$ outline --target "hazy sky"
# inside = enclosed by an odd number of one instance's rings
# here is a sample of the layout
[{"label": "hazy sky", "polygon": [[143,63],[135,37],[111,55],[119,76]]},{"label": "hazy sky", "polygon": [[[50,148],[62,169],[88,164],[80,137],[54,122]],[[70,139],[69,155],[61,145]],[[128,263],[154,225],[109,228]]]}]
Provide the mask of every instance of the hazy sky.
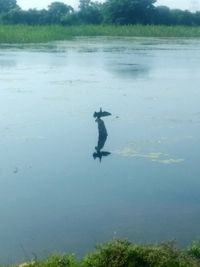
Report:
[{"label": "hazy sky", "polygon": [[[72,6],[72,7],[77,8],[78,6],[79,1],[77,0],[17,0],[18,5],[23,9],[34,8],[43,9],[41,8],[46,8],[51,2],[60,1]],[[161,5],[165,5],[170,7],[171,8],[188,9],[193,10],[200,9],[200,0],[157,0],[157,4]],[[102,1],[104,0],[100,0]]]}]

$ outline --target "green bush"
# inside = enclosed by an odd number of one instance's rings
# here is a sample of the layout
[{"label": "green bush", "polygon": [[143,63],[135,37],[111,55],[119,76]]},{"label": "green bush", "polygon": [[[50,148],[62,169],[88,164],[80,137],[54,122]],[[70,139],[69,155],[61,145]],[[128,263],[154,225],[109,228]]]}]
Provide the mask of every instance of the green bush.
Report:
[{"label": "green bush", "polygon": [[80,260],[77,260],[74,255],[62,254],[58,254],[52,255],[47,258],[43,260],[36,260],[31,262],[16,266],[14,267],[83,267],[200,267],[200,242],[194,242],[189,249],[185,250],[181,250],[177,249],[175,245],[171,242],[162,244],[146,245],[140,245],[132,243],[127,240],[119,240],[115,239],[110,242],[98,246],[95,250],[84,257]]},{"label": "green bush", "polygon": [[200,266],[200,263],[196,261],[191,257],[186,255],[182,252],[175,248],[175,246],[171,243],[164,244],[158,245],[140,245],[132,244],[126,240],[113,240],[113,241],[103,245],[98,246],[96,251],[86,256],[83,260],[83,266],[86,267],[191,267]]},{"label": "green bush", "polygon": [[195,243],[194,241],[190,247],[189,247],[187,251],[189,255],[199,260],[200,260],[200,241],[195,241]]},{"label": "green bush", "polygon": [[23,267],[78,267],[78,264],[73,255],[63,254],[64,255],[57,254],[55,254],[48,257],[49,258],[39,261],[34,261],[29,264],[28,264]]}]

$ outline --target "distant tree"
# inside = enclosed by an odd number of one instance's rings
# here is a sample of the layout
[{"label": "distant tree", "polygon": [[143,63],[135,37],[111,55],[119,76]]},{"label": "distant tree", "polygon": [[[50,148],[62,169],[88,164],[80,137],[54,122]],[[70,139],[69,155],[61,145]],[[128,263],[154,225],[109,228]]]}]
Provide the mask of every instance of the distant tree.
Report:
[{"label": "distant tree", "polygon": [[61,2],[54,2],[49,5],[48,10],[49,22],[52,23],[61,23],[63,17],[73,12],[73,8],[72,7]]},{"label": "distant tree", "polygon": [[32,13],[32,17],[35,12],[35,20],[34,18],[35,24],[40,24],[42,25],[47,24],[49,23],[49,19],[48,12],[46,9],[38,10],[33,9],[35,10],[30,9],[32,10],[27,10]]},{"label": "distant tree", "polygon": [[170,12],[170,19],[171,25],[180,25],[182,24],[183,12],[182,10],[176,9],[171,9]]},{"label": "distant tree", "polygon": [[90,0],[80,0],[78,15],[78,17],[81,23],[95,24],[99,24],[103,21],[102,8],[102,4],[98,2],[93,2]]},{"label": "distant tree", "polygon": [[25,23],[29,24],[30,25],[36,25],[36,24],[40,25],[44,24],[48,24],[48,14],[47,10],[43,9],[42,10],[32,9],[27,10],[29,11],[25,11],[24,17]]},{"label": "distant tree", "polygon": [[0,0],[0,13],[4,13],[8,12],[13,9],[17,7],[17,3],[16,0]]},{"label": "distant tree", "polygon": [[140,23],[144,24],[151,23],[154,9],[155,8],[153,4],[157,1],[155,0],[107,0],[104,5],[104,21],[109,23],[124,24],[131,24]]},{"label": "distant tree", "polygon": [[188,26],[194,25],[198,25],[197,21],[197,16],[193,13],[186,10],[186,11],[181,10],[177,9],[171,9],[165,6],[157,6],[155,10],[154,21],[155,24],[174,25],[190,25]]},{"label": "distant tree", "polygon": [[68,14],[64,16],[62,16],[61,20],[60,18],[60,23],[63,25],[67,25],[65,26],[70,25],[76,25],[80,24],[80,20],[79,19],[78,14],[77,12],[73,12]]},{"label": "distant tree", "polygon": [[82,10],[86,10],[91,3],[91,0],[79,0],[79,9]]},{"label": "distant tree", "polygon": [[170,8],[169,8],[165,6],[157,6],[155,10],[154,19],[154,23],[157,24],[170,25],[171,23],[171,15]]},{"label": "distant tree", "polygon": [[182,12],[184,13],[183,14],[181,24],[185,25],[189,25],[190,26],[195,25],[195,15],[187,10]]},{"label": "distant tree", "polygon": [[194,15],[195,26],[196,25],[200,25],[200,11],[197,11]]},{"label": "distant tree", "polygon": [[19,8],[15,8],[13,9],[8,12],[3,14],[1,19],[3,23],[8,24],[15,24],[24,23],[23,14],[24,12]]},{"label": "distant tree", "polygon": [[0,0],[0,23],[9,24],[26,24],[31,25],[40,24],[60,24],[65,25],[88,24],[98,24],[102,23],[121,24],[153,24],[176,25],[200,25],[200,11],[195,13],[190,12],[177,9],[171,9],[165,6],[159,6],[155,7],[154,4],[157,0],[105,0],[103,4],[99,2],[90,0],[79,0],[79,10],[75,12],[71,6],[58,1],[51,3],[47,9],[37,10],[36,9],[22,10],[17,4],[17,0]]},{"label": "distant tree", "polygon": [[19,8],[16,8],[2,15],[2,22],[6,24],[21,24],[36,25],[47,24],[48,22],[47,12],[44,8],[43,10],[30,9],[26,11]]}]

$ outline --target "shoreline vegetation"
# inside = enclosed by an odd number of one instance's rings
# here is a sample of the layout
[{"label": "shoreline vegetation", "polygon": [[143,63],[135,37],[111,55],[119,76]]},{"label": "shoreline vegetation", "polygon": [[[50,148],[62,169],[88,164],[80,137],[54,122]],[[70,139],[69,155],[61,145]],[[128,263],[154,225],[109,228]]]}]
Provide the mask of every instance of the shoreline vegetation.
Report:
[{"label": "shoreline vegetation", "polygon": [[164,243],[151,245],[140,245],[132,243],[125,239],[117,240],[119,239],[114,239],[107,243],[97,246],[93,252],[89,253],[81,259],[77,259],[74,254],[53,254],[42,260],[35,259],[28,262],[16,265],[12,265],[12,267],[80,267],[200,267],[200,242],[193,242],[191,246],[186,249],[178,249],[173,242]]},{"label": "shoreline vegetation", "polygon": [[37,25],[33,26],[25,25],[0,25],[0,44],[40,43],[44,43],[52,41],[65,40],[69,40],[76,37],[95,37],[99,36],[114,37],[147,37],[168,38],[172,37],[183,38],[200,38],[200,27],[194,26],[177,26],[155,25],[84,25],[72,26],[50,25]]}]

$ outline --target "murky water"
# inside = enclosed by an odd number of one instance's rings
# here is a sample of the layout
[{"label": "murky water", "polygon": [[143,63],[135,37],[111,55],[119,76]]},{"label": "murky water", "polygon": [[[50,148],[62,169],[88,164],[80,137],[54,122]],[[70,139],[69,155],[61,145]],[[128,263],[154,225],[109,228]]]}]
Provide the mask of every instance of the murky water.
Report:
[{"label": "murky water", "polygon": [[[35,255],[39,257],[54,251],[70,251],[81,255],[94,247],[96,243],[107,241],[115,237],[126,237],[135,242],[151,242],[175,239],[183,246],[200,236],[200,172],[199,168],[200,148],[200,88],[200,41],[179,39],[140,39],[84,38],[66,42],[61,42],[42,45],[12,46],[0,45],[0,184],[0,263],[8,263],[30,259]],[[100,164],[98,157],[93,158],[98,141],[98,128],[92,114],[101,107],[113,115],[103,118],[108,134],[102,151],[112,153],[103,157]]]}]

